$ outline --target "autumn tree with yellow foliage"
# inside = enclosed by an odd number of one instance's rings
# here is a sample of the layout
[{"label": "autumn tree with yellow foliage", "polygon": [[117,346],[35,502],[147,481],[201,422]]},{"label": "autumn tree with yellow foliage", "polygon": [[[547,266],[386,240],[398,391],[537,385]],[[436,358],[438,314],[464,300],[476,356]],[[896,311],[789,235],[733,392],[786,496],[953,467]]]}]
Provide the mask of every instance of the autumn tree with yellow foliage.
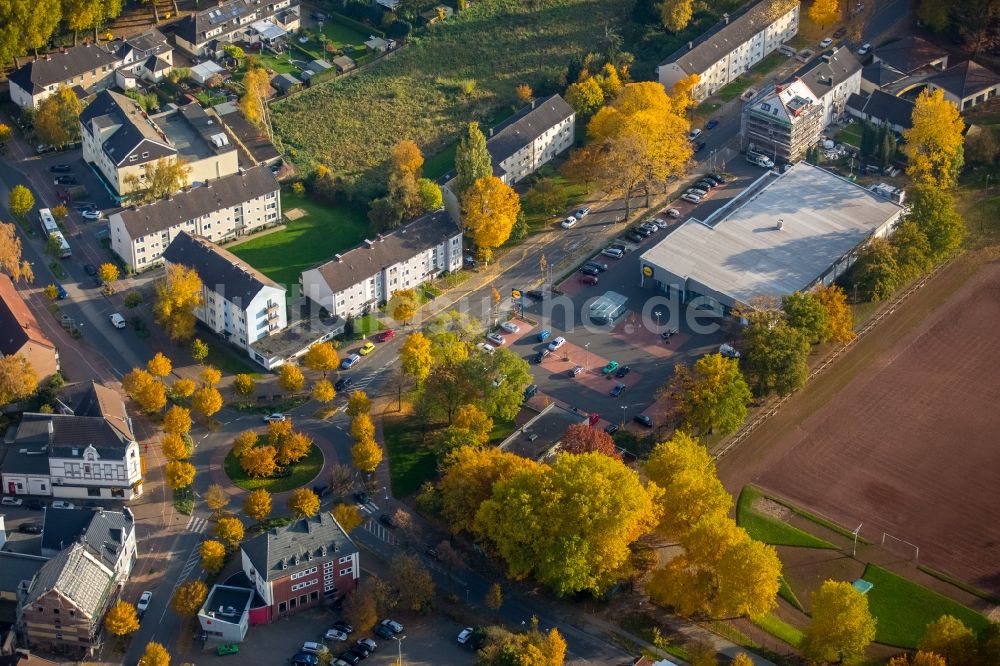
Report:
[{"label": "autumn tree with yellow foliage", "polygon": [[299,432],[292,432],[282,439],[277,449],[276,461],[280,466],[284,466],[298,462],[308,454],[312,447],[312,439],[303,433]]},{"label": "autumn tree with yellow foliage", "polygon": [[399,352],[402,371],[414,379],[418,386],[427,378],[433,364],[432,345],[430,339],[419,331],[408,336],[401,347]]},{"label": "autumn tree with yellow foliage", "polygon": [[223,405],[223,400],[221,394],[216,388],[210,387],[203,387],[195,392],[192,397],[192,408],[197,412],[201,414],[207,419],[219,411]]},{"label": "autumn tree with yellow foliage", "polygon": [[374,439],[364,439],[357,442],[351,449],[352,461],[356,468],[365,473],[373,473],[381,462],[383,457],[383,453],[381,447],[376,443]]},{"label": "autumn tree with yellow foliage", "polygon": [[494,485],[501,481],[506,481],[522,471],[537,465],[534,461],[498,448],[461,447],[448,454],[442,466],[443,474],[437,486],[441,496],[442,514],[454,533],[472,530],[476,513],[481,504],[492,497]]},{"label": "autumn tree with yellow foliage", "polygon": [[811,621],[805,632],[801,648],[805,657],[818,662],[841,662],[862,656],[875,637],[876,621],[869,608],[868,597],[861,593],[849,582],[826,580],[811,597]]},{"label": "autumn tree with yellow foliage", "polygon": [[205,583],[200,580],[194,580],[183,583],[177,587],[171,600],[171,609],[178,615],[182,617],[193,617],[201,607],[207,597],[208,589]]},{"label": "autumn tree with yellow foliage", "polygon": [[287,391],[293,393],[300,391],[304,384],[305,379],[300,369],[296,366],[289,363],[285,363],[280,367],[279,374],[279,385]]},{"label": "autumn tree with yellow foliage", "polygon": [[244,93],[239,102],[240,109],[248,121],[271,136],[271,129],[267,98],[270,88],[270,77],[266,69],[258,67],[248,69],[243,78]]},{"label": "autumn tree with yellow foliage", "polygon": [[166,390],[164,385],[146,370],[139,368],[135,368],[123,377],[122,382],[123,389],[128,396],[137,403],[141,411],[148,414],[159,412],[166,405]]},{"label": "autumn tree with yellow foliage", "polygon": [[215,535],[228,546],[230,550],[234,550],[244,538],[244,526],[242,522],[238,517],[232,516],[219,517],[216,524]]},{"label": "autumn tree with yellow foliage", "polygon": [[331,514],[344,530],[348,534],[363,523],[363,519],[357,505],[353,504],[345,504],[341,503],[333,507]]},{"label": "autumn tree with yellow foliage", "polygon": [[138,614],[134,605],[122,600],[120,600],[112,606],[105,616],[104,621],[104,626],[107,631],[116,636],[120,637],[133,633],[139,629],[139,621]]},{"label": "autumn tree with yellow foliage", "polygon": [[138,662],[137,666],[170,666],[170,656],[166,649],[162,644],[155,642],[149,642]]},{"label": "autumn tree with yellow foliage", "polygon": [[156,377],[161,379],[169,375],[172,370],[172,364],[169,358],[160,352],[157,352],[147,363],[146,368],[149,373]]},{"label": "autumn tree with yellow foliage", "polygon": [[168,486],[175,491],[190,486],[194,479],[196,471],[192,464],[182,461],[169,461],[165,467],[165,475]]},{"label": "autumn tree with yellow foliage", "polygon": [[416,313],[420,305],[419,297],[414,289],[403,289],[397,291],[391,296],[387,305],[387,309],[391,317],[396,320],[403,322],[404,326]]},{"label": "autumn tree with yellow foliage", "polygon": [[153,310],[157,323],[161,325],[172,340],[177,341],[189,339],[194,334],[195,322],[194,310],[203,304],[202,281],[195,270],[179,264],[169,264],[166,269],[166,276],[155,283],[156,299]]},{"label": "autumn tree with yellow foliage", "polygon": [[244,500],[243,511],[247,516],[258,522],[265,520],[272,513],[272,498],[270,493],[265,489],[258,489],[250,492]]},{"label": "autumn tree with yellow foliage", "polygon": [[520,201],[516,192],[502,181],[494,176],[477,179],[470,188],[463,194],[461,202],[463,223],[480,253],[484,262],[488,263],[494,250],[508,240],[521,211]]},{"label": "autumn tree with yellow foliage", "polygon": [[177,405],[173,405],[165,412],[162,424],[162,428],[165,433],[174,433],[180,435],[188,434],[192,426],[192,421],[189,410],[183,407]]},{"label": "autumn tree with yellow foliage", "polygon": [[825,28],[838,22],[841,20],[840,4],[839,0],[814,0],[808,11],[809,18],[821,28]]},{"label": "autumn tree with yellow foliage", "polygon": [[664,0],[658,5],[661,21],[666,30],[672,33],[677,33],[683,31],[689,23],[693,15],[693,0]]},{"label": "autumn tree with yellow foliage", "polygon": [[311,395],[312,399],[318,402],[325,404],[332,402],[336,396],[336,391],[333,384],[327,379],[321,379],[314,383]]},{"label": "autumn tree with yellow foliage", "polygon": [[208,574],[216,574],[223,568],[225,561],[226,549],[223,543],[213,539],[209,539],[202,542],[200,549],[200,558],[202,567]]},{"label": "autumn tree with yellow foliage", "polygon": [[230,501],[230,496],[220,484],[212,484],[206,490],[204,494],[204,499],[207,506],[211,509],[213,513],[218,513],[228,505]]},{"label": "autumn tree with yellow foliage", "polygon": [[136,174],[128,174],[123,179],[123,186],[127,199],[136,203],[149,203],[163,198],[187,186],[191,169],[189,165],[178,157],[172,158],[165,157],[147,164],[144,172],[145,178],[141,179]]},{"label": "autumn tree with yellow foliage", "polygon": [[164,434],[161,447],[163,453],[168,460],[179,461],[189,458],[190,453],[182,436],[178,434],[169,432]]},{"label": "autumn tree with yellow foliage", "polygon": [[244,472],[253,478],[266,478],[272,476],[277,469],[277,461],[276,463],[277,449],[269,445],[252,448],[245,452],[239,459],[240,465]]},{"label": "autumn tree with yellow foliage", "polygon": [[918,96],[912,114],[912,127],[903,131],[904,149],[909,159],[907,174],[916,185],[925,185],[947,191],[954,187],[964,161],[963,150],[965,125],[955,104],[945,98],[941,89],[925,90]]},{"label": "autumn tree with yellow foliage", "polygon": [[18,400],[22,400],[34,394],[37,389],[37,377],[30,363],[21,353],[4,356],[0,356],[0,405],[5,405]]},{"label": "autumn tree with yellow foliage", "polygon": [[327,372],[336,370],[340,361],[336,350],[331,342],[323,342],[312,345],[303,357],[302,362],[304,366],[312,370],[321,372],[325,378]]},{"label": "autumn tree with yellow foliage", "polygon": [[234,439],[233,446],[231,450],[232,454],[237,458],[241,458],[245,453],[256,446],[259,438],[258,434],[252,430],[247,430],[237,435]]},{"label": "autumn tree with yellow foliage", "polygon": [[293,491],[288,500],[287,505],[289,509],[296,518],[302,518],[314,516],[320,511],[320,501],[318,496],[311,490],[307,488],[300,488]]},{"label": "autumn tree with yellow foliage", "polygon": [[22,259],[22,246],[20,238],[17,234],[14,225],[9,223],[0,223],[0,272],[7,274],[15,282],[22,280],[32,283],[34,275],[29,261]]}]

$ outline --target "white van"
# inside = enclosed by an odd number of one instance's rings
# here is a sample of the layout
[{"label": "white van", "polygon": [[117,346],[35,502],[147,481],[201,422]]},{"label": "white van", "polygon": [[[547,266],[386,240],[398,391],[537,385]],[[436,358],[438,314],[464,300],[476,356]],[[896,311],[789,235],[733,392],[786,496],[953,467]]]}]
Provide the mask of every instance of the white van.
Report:
[{"label": "white van", "polygon": [[114,327],[118,329],[126,329],[126,321],[124,317],[116,312],[109,315],[109,318]]}]

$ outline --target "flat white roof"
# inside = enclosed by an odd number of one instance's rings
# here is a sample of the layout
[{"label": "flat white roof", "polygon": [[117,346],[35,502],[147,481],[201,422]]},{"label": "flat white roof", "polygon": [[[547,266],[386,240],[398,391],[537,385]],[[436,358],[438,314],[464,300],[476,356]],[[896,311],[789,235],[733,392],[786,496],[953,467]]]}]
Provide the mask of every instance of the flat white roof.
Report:
[{"label": "flat white roof", "polygon": [[901,212],[900,206],[830,172],[802,161],[783,174],[768,176],[772,181],[750,194],[748,200],[735,207],[711,227],[690,219],[642,256],[642,261],[684,280],[691,280],[730,297],[736,302],[749,303],[754,296],[772,295],[781,296],[805,289],[843,257]]}]

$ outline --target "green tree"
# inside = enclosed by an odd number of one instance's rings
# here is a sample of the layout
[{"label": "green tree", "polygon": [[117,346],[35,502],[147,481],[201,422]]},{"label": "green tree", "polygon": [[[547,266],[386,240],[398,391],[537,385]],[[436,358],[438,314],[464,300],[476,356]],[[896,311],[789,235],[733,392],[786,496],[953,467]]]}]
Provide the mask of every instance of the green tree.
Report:
[{"label": "green tree", "polygon": [[856,285],[873,301],[885,300],[891,296],[900,285],[900,271],[892,245],[885,239],[875,238],[866,243],[859,252],[854,268],[854,277]]},{"label": "green tree", "polygon": [[781,305],[789,325],[803,331],[811,342],[828,342],[832,334],[827,317],[827,310],[814,293],[795,292],[782,298]]},{"label": "green tree", "polygon": [[841,661],[862,656],[875,637],[876,621],[869,609],[868,598],[859,592],[848,582],[826,580],[811,598],[812,619],[805,633],[802,650],[807,657],[816,661]]},{"label": "green tree", "polygon": [[421,212],[430,212],[438,209],[443,206],[443,197],[441,189],[435,182],[427,178],[419,178],[416,182],[417,192],[419,196]]},{"label": "green tree", "polygon": [[675,391],[680,394],[681,403],[680,408],[686,423],[696,428],[699,433],[708,434],[715,432],[727,434],[735,431],[745,420],[752,395],[735,359],[728,359],[717,353],[702,356],[694,365],[690,372],[682,363],[675,366]]},{"label": "green tree", "polygon": [[898,269],[899,282],[908,282],[924,274],[933,267],[932,252],[930,244],[924,231],[911,220],[906,220],[899,225],[889,240]]},{"label": "green tree", "polygon": [[917,18],[930,28],[936,32],[940,32],[947,28],[949,24],[949,20],[948,5],[942,3],[937,0],[921,0],[917,9]]},{"label": "green tree", "polygon": [[938,187],[923,185],[912,187],[909,195],[910,211],[907,219],[913,221],[926,236],[930,249],[930,259],[934,262],[940,262],[959,248],[964,238],[965,226],[961,217],[955,209],[952,195]]},{"label": "green tree", "polygon": [[35,205],[35,200],[31,191],[26,187],[20,184],[15,186],[9,191],[8,202],[8,208],[13,216],[22,222]]},{"label": "green tree", "polygon": [[479,127],[478,123],[470,122],[466,133],[460,140],[456,152],[455,160],[456,176],[456,194],[459,198],[478,180],[491,177],[493,173],[492,159],[487,149],[486,139]]},{"label": "green tree", "polygon": [[[509,575],[517,580],[532,575],[561,595],[587,590],[600,593],[616,580],[629,559],[629,545],[656,525],[660,517],[659,501],[660,489],[652,484],[644,485],[636,473],[617,460],[598,452],[579,455],[560,454],[552,465],[528,468],[493,486],[492,497],[481,504],[475,518],[475,530],[481,536],[489,539],[507,564]],[[546,525],[544,530],[531,529],[530,525]],[[571,514],[566,507],[575,507]]]},{"label": "green tree", "polygon": [[62,86],[55,94],[43,100],[39,105],[34,118],[35,134],[39,141],[57,147],[63,146],[80,138],[79,114],[82,110],[82,104],[74,92],[66,86]]},{"label": "green tree", "polygon": [[604,92],[596,78],[591,77],[579,82],[574,83],[567,87],[565,96],[566,102],[581,116],[589,116],[596,112],[605,102]]},{"label": "green tree", "polygon": [[54,233],[53,233],[48,236],[45,248],[46,254],[58,258],[62,252],[62,239]]},{"label": "green tree", "polygon": [[804,385],[808,377],[808,356],[810,352],[810,344],[806,333],[790,325],[781,312],[770,310],[761,310],[749,315],[750,324],[744,329],[745,352],[743,358],[746,374],[758,395],[766,395],[773,392],[786,396]]},{"label": "green tree", "polygon": [[677,33],[683,31],[689,23],[693,15],[693,0],[664,0],[659,5],[660,15],[661,21],[666,30],[672,33]]},{"label": "green tree", "polygon": [[973,666],[987,662],[980,659],[976,638],[972,630],[964,625],[959,619],[949,615],[943,615],[927,625],[924,635],[921,639],[919,645],[920,650],[937,654],[944,658],[948,666]]}]

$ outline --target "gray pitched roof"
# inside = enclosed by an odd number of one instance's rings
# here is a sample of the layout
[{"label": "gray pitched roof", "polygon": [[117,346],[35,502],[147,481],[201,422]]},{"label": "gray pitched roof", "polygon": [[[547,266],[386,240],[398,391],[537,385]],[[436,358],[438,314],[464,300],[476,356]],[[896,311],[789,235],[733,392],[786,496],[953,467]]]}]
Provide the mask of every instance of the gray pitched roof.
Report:
[{"label": "gray pitched roof", "polygon": [[[80,116],[80,121],[89,133],[97,132],[103,150],[112,162],[119,165],[129,160],[129,156],[134,154],[140,157],[134,164],[140,164],[175,155],[177,151],[134,100],[113,91],[105,90],[99,93],[91,104],[84,109]],[[147,153],[146,157],[141,157],[141,153]]]},{"label": "gray pitched roof", "polygon": [[131,420],[128,416],[124,400],[121,394],[106,386],[91,381],[74,384],[66,388],[60,396],[60,401],[69,408],[70,413],[80,416],[98,417],[106,419],[109,425],[123,436],[131,440],[135,440]]},{"label": "gray pitched roof", "polygon": [[856,73],[861,70],[861,64],[848,47],[842,46],[821,54],[795,72],[788,80],[801,79],[816,97],[820,98],[833,88],[842,83]]},{"label": "gray pitched roof", "polygon": [[387,267],[408,259],[453,237],[461,232],[448,213],[442,209],[425,215],[402,227],[363,244],[317,267],[332,292],[336,293],[361,281]]},{"label": "gray pitched roof", "polygon": [[914,103],[908,100],[885,93],[876,89],[868,98],[853,94],[848,98],[847,105],[862,112],[875,119],[905,128],[912,128],[912,115]]},{"label": "gray pitched roof", "polygon": [[969,60],[952,67],[928,79],[928,83],[934,84],[961,99],[971,97],[1000,84],[1000,75],[971,60]]},{"label": "gray pitched roof", "polygon": [[79,509],[69,510],[48,508],[45,512],[42,539],[43,554],[47,551],[60,551],[74,543],[81,543],[88,547],[92,554],[113,570],[128,537],[134,528],[134,518],[130,510],[118,511]]},{"label": "gray pitched roof", "polygon": [[41,567],[30,587],[24,603],[25,607],[35,602],[53,590],[72,601],[79,611],[90,619],[95,620],[101,615],[106,605],[114,579],[110,569],[103,566],[91,555],[83,545],[76,543],[57,554]]},{"label": "gray pitched roof", "polygon": [[4,551],[0,551],[0,593],[5,593],[14,596],[22,582],[30,582],[38,571],[48,559],[38,556]]},{"label": "gray pitched roof", "polygon": [[15,443],[18,447],[33,450],[40,450],[46,447],[49,455],[60,457],[79,457],[88,446],[93,446],[101,458],[119,459],[131,441],[103,418],[58,414],[43,414],[25,413],[15,435]]},{"label": "gray pitched roof", "polygon": [[167,39],[159,30],[155,28],[140,34],[125,38],[123,43],[121,52],[123,56],[131,51],[135,52],[135,60],[139,60],[150,56],[156,56],[173,50]]},{"label": "gray pitched roof", "polygon": [[277,160],[281,155],[264,131],[246,120],[237,105],[231,102],[225,102],[212,108],[230,133],[246,151],[252,160],[251,164],[270,163]]},{"label": "gray pitched roof", "polygon": [[24,65],[10,75],[10,80],[31,94],[38,94],[50,85],[66,82],[89,71],[118,63],[120,59],[115,53],[104,45],[97,45],[88,43],[43,56]]},{"label": "gray pitched roof", "polygon": [[163,253],[164,260],[173,264],[181,264],[193,268],[207,288],[224,295],[226,299],[245,307],[266,286],[283,289],[273,281],[231,253],[202,237],[191,235],[182,231],[170,244]]},{"label": "gray pitched roof", "polygon": [[872,54],[879,60],[884,61],[896,69],[907,74],[948,56],[947,52],[921,38],[912,36],[907,37],[875,49]]},{"label": "gray pitched roof", "polygon": [[862,78],[871,82],[880,87],[896,82],[905,77],[906,75],[884,62],[876,62],[862,68]]},{"label": "gray pitched roof", "polygon": [[131,238],[136,239],[151,233],[156,233],[216,211],[234,207],[252,199],[280,190],[280,186],[268,166],[258,166],[208,182],[200,187],[190,188],[145,205],[123,209],[117,213],[120,217]]},{"label": "gray pitched roof", "polygon": [[[724,18],[709,30],[693,41],[691,49],[686,45],[676,51],[659,64],[663,65],[675,62],[688,74],[701,74],[716,62],[745,42],[779,17],[784,15],[795,5],[799,4],[799,0],[760,0],[760,1],[730,14],[728,20]],[[781,9],[787,4],[787,9]]]},{"label": "gray pitched roof", "polygon": [[269,581],[285,577],[311,566],[311,561],[335,552],[341,557],[355,553],[358,549],[329,512],[321,512],[314,516],[298,520],[286,526],[271,529],[243,543],[240,547],[248,557],[255,570]]},{"label": "gray pitched roof", "polygon": [[490,137],[487,142],[487,148],[496,165],[532,142],[555,125],[573,116],[575,112],[560,95],[555,94],[524,107],[515,114],[490,130]]}]

